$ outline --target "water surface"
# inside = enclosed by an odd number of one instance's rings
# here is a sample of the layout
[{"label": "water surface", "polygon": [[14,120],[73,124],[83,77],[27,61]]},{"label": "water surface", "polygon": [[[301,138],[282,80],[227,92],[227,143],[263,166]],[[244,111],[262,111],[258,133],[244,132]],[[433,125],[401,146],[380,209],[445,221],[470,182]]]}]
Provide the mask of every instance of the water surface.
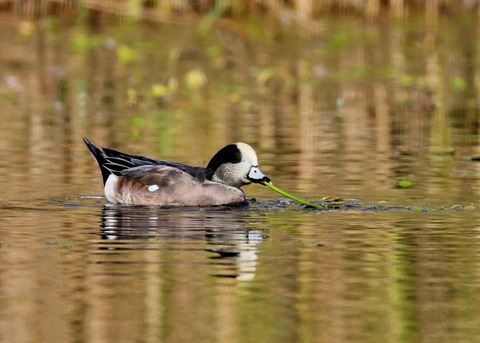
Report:
[{"label": "water surface", "polygon": [[[123,23],[96,28],[46,20],[27,29],[14,21],[0,21],[0,181],[2,188],[0,210],[0,340],[11,342],[193,342],[208,341],[255,342],[474,342],[480,335],[480,275],[478,194],[479,164],[471,159],[479,155],[478,116],[478,30],[473,22],[445,22],[431,28],[415,22],[397,26],[368,25],[353,19],[325,21],[325,32],[315,37],[230,32],[224,29],[201,34],[193,27],[166,25],[155,27]],[[132,153],[203,166],[219,148],[234,141],[245,141],[256,148],[261,168],[278,187],[316,202],[328,196],[344,198],[347,204],[321,212],[283,201],[271,191],[259,185],[244,187],[248,197],[257,199],[245,208],[153,208],[104,206],[100,172],[82,142],[85,135],[97,144]]]}]

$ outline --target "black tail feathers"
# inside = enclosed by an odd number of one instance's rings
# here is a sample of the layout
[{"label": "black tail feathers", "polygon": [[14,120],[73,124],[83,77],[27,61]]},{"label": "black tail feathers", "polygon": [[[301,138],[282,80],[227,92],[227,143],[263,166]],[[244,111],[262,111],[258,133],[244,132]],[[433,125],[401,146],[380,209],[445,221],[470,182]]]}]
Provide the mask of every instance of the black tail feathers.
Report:
[{"label": "black tail feathers", "polygon": [[98,147],[93,143],[85,137],[83,137],[83,140],[94,158],[98,164],[100,168],[102,174],[103,180],[104,185],[112,172],[105,166],[108,162],[107,157],[101,148]]}]

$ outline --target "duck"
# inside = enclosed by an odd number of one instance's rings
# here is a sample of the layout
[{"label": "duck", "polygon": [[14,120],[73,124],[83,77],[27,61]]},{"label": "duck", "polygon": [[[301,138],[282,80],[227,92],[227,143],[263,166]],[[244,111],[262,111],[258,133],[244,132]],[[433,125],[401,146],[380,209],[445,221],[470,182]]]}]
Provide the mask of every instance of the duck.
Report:
[{"label": "duck", "polygon": [[247,203],[247,198],[241,187],[254,183],[263,184],[271,180],[259,170],[257,155],[251,146],[243,142],[239,142],[227,145],[218,151],[211,159],[205,168],[150,158],[138,155],[133,155],[98,146],[84,136],[83,140],[95,160],[99,166],[103,179],[105,199],[112,204],[125,205],[166,206],[183,206],[194,207],[207,206],[238,205]]}]

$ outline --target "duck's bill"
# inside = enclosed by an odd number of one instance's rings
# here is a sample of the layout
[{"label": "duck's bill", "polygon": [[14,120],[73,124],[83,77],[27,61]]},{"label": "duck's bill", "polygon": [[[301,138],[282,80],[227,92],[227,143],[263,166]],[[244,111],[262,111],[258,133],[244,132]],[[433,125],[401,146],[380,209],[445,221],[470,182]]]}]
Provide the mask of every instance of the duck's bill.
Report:
[{"label": "duck's bill", "polygon": [[310,207],[320,209],[326,209],[326,206],[322,205],[318,205],[297,197],[275,186],[268,180],[269,181],[262,182],[262,184],[282,195],[290,199],[300,203],[308,207]]},{"label": "duck's bill", "polygon": [[252,167],[248,175],[248,178],[251,182],[256,183],[264,184],[265,182],[268,183],[270,182],[270,178],[269,178],[262,173],[258,167]]}]

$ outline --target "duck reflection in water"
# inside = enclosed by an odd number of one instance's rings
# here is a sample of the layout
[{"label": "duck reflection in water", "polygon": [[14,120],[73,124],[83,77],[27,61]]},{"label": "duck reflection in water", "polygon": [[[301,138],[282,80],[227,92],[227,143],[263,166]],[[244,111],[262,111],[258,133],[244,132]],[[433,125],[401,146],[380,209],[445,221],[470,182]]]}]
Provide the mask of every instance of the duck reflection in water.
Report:
[{"label": "duck reflection in water", "polygon": [[[100,249],[111,250],[130,250],[163,249],[182,251],[196,249],[210,253],[209,262],[213,265],[221,265],[222,270],[218,273],[218,268],[211,274],[221,277],[231,277],[245,281],[252,280],[255,276],[257,261],[258,246],[267,236],[265,230],[254,227],[247,223],[249,210],[236,207],[184,208],[166,208],[135,206],[122,206],[107,204],[103,210],[101,235],[102,241]],[[259,223],[257,217],[255,227]]]}]

